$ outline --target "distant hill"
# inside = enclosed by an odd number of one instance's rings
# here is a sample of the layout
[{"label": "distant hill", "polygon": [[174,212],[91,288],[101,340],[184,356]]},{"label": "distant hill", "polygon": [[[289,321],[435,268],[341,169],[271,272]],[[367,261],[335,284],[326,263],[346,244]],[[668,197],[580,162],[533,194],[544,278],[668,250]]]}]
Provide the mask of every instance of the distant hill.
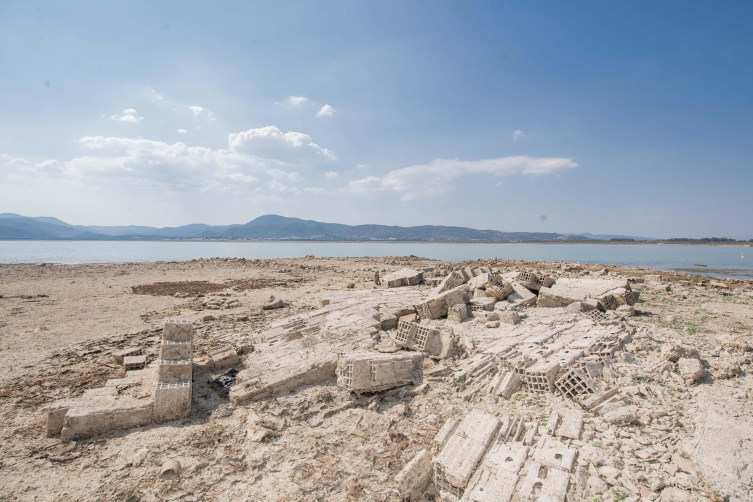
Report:
[{"label": "distant hill", "polygon": [[28,217],[11,213],[0,214],[0,239],[120,240],[200,239],[358,241],[471,242],[580,242],[589,240],[582,236],[532,232],[506,232],[446,226],[421,226],[409,227],[378,225],[346,225],[272,215],[261,216],[243,225],[215,226],[200,224],[161,228],[142,226],[91,226],[71,225],[58,219],[49,217]]},{"label": "distant hill", "polygon": [[577,235],[582,236],[590,240],[601,240],[605,241],[616,240],[623,240],[646,241],[657,241],[661,239],[647,237],[627,236],[623,235],[601,234],[582,233],[580,234],[574,234]]}]

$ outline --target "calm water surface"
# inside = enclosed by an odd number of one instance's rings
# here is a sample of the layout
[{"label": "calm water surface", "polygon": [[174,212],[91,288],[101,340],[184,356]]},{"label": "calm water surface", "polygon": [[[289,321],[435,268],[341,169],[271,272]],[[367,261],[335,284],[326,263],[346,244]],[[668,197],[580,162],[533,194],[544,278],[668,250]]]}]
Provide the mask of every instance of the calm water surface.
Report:
[{"label": "calm water surface", "polygon": [[215,257],[262,258],[294,258],[309,255],[338,257],[377,256],[415,256],[452,261],[493,258],[576,262],[610,265],[645,267],[663,270],[683,269],[709,275],[753,279],[753,248],[745,246],[620,245],[576,244],[458,244],[436,243],[322,243],[300,242],[196,242],[56,241],[0,241],[0,263],[31,263],[46,262],[70,264],[86,263],[176,261]]}]

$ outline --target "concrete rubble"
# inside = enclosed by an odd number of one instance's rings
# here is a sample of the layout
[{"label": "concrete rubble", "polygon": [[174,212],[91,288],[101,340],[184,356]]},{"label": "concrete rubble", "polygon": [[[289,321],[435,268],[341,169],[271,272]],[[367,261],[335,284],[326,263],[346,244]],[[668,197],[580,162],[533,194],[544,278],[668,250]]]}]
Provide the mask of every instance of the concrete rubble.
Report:
[{"label": "concrete rubble", "polygon": [[[46,434],[72,440],[191,417],[193,381],[201,375],[234,370],[229,390],[229,407],[261,413],[300,393],[320,404],[333,401],[332,393],[341,392],[337,406],[306,415],[304,428],[316,430],[334,416],[354,417],[346,434],[363,439],[376,463],[381,445],[409,440],[414,447],[402,457],[391,477],[378,478],[386,490],[378,497],[360,487],[353,499],[378,500],[508,501],[750,500],[753,495],[753,459],[750,452],[751,422],[724,414],[722,399],[705,389],[715,378],[736,383],[750,364],[750,347],[733,349],[742,355],[734,364],[709,362],[711,352],[673,341],[669,328],[641,323],[642,298],[665,294],[648,285],[663,284],[661,276],[643,275],[641,283],[608,271],[591,275],[581,265],[544,270],[489,265],[421,268],[404,267],[388,273],[370,272],[364,281],[370,289],[329,290],[321,297],[321,306],[278,319],[253,336],[228,334],[199,360],[193,360],[193,323],[169,319],[164,325],[158,359],[150,362],[139,346],[113,352],[113,359],[127,374],[77,398],[60,400],[49,407]],[[286,434],[286,413],[262,418],[249,412],[248,436],[261,445]],[[430,425],[413,431],[404,424],[415,413]],[[693,424],[682,411],[692,401],[699,409]],[[737,398],[742,407],[748,395]]]},{"label": "concrete rubble", "polygon": [[107,433],[116,430],[144,426],[153,422],[160,423],[188,417],[191,413],[193,324],[189,321],[168,319],[164,325],[159,359],[144,369],[129,370],[128,363],[129,356],[124,356],[122,350],[115,358],[122,357],[128,374],[123,378],[108,380],[103,388],[89,389],[79,398],[59,400],[50,406],[47,417],[47,436],[59,435],[66,440],[75,440]]}]

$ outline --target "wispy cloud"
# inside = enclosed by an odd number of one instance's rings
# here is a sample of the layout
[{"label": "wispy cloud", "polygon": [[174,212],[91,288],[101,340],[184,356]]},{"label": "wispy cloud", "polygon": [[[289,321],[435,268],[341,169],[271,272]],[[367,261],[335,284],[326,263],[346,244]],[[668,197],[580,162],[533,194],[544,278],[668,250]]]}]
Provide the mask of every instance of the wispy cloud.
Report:
[{"label": "wispy cloud", "polygon": [[524,132],[520,129],[518,129],[513,132],[513,138],[512,136],[513,141],[516,141],[525,137],[525,136]]},{"label": "wispy cloud", "polygon": [[437,159],[428,164],[420,164],[391,171],[381,177],[371,176],[349,182],[344,190],[354,192],[387,191],[398,193],[403,201],[433,198],[448,192],[459,178],[469,175],[482,174],[495,176],[518,175],[540,176],[555,173],[579,166],[573,160],[566,158],[538,158],[522,156],[513,156],[492,159],[473,161],[464,161],[456,159]]},{"label": "wispy cloud", "polygon": [[329,179],[334,179],[338,177],[340,173],[332,171],[328,171],[326,172],[325,173],[325,177]]},{"label": "wispy cloud", "polygon": [[206,115],[207,120],[211,121],[215,120],[214,112],[208,109],[201,106],[196,105],[192,105],[187,107],[193,113],[194,117],[198,117],[202,115]]},{"label": "wispy cloud", "polygon": [[177,130],[178,135],[179,134],[186,134],[189,132],[186,129],[182,128],[181,128]]},{"label": "wispy cloud", "polygon": [[289,96],[288,99],[288,103],[293,106],[298,106],[308,101],[306,97],[300,96]]}]

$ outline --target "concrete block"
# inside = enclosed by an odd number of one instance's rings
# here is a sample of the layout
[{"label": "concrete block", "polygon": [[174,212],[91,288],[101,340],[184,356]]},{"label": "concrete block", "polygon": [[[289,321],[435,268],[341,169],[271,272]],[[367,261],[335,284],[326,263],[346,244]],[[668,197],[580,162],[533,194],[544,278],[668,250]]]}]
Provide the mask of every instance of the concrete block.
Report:
[{"label": "concrete block", "polygon": [[127,395],[119,395],[111,388],[93,389],[98,392],[88,392],[88,397],[77,400],[77,403],[66,411],[60,437],[65,440],[76,440],[91,437],[112,431],[146,425],[152,421],[153,401],[149,399],[136,399]]},{"label": "concrete block", "polygon": [[277,357],[272,356],[272,360],[266,358],[252,359],[248,362],[252,364],[258,361],[258,364],[241,371],[237,376],[237,382],[229,391],[230,400],[235,404],[264,398],[305,385],[309,385],[325,381],[335,376],[338,359],[338,355],[324,350],[311,353],[298,354],[297,357],[290,357],[290,354],[281,354]]},{"label": "concrete block", "polygon": [[577,301],[576,299],[558,295],[550,287],[540,287],[537,305],[541,307],[565,307]]},{"label": "concrete block", "polygon": [[178,360],[174,359],[164,360],[162,359],[158,361],[157,369],[159,382],[173,382],[191,380],[192,374],[192,367],[193,363],[191,359]]},{"label": "concrete block", "polygon": [[540,288],[540,284],[538,276],[534,273],[529,271],[523,271],[518,274],[515,281],[519,284],[530,290],[538,291]]},{"label": "concrete block", "polygon": [[510,399],[513,394],[517,392],[521,389],[523,383],[518,374],[511,371],[506,374],[499,386],[497,393],[497,395],[505,398],[506,399]]},{"label": "concrete block", "polygon": [[449,310],[447,320],[453,322],[460,323],[464,320],[469,317],[469,312],[466,304],[465,303],[453,305]]},{"label": "concrete block", "polygon": [[596,393],[596,388],[591,378],[579,368],[571,368],[557,379],[554,386],[566,397],[570,399],[579,399],[583,395]]},{"label": "concrete block", "polygon": [[118,365],[122,365],[123,363],[124,357],[142,355],[142,347],[132,347],[114,352],[112,353],[113,362]]},{"label": "concrete block", "polygon": [[434,319],[448,315],[448,311],[453,305],[467,303],[469,292],[467,285],[461,285],[456,288],[442,292],[437,295],[432,295],[424,302],[415,306],[418,316],[424,319]]},{"label": "concrete block", "polygon": [[376,392],[408,384],[418,385],[422,382],[423,360],[423,355],[399,353],[387,354],[357,352],[343,355],[338,358],[336,373],[338,386],[358,394]]},{"label": "concrete block", "polygon": [[583,402],[583,406],[588,410],[592,410],[609,399],[614,396],[618,393],[618,388],[611,388],[607,390],[596,394],[595,394],[587,399]]},{"label": "concrete block", "polygon": [[154,420],[158,423],[176,420],[189,417],[191,412],[192,384],[189,380],[180,382],[156,382],[154,392]]},{"label": "concrete block", "polygon": [[514,281],[511,285],[514,291],[508,296],[508,300],[512,300],[514,306],[532,306],[537,304],[537,296],[524,286]]},{"label": "concrete block", "polygon": [[569,474],[559,469],[553,468],[538,462],[530,462],[526,467],[524,476],[520,482],[517,491],[520,500],[525,500],[543,502],[565,502],[569,485]]},{"label": "concrete block", "polygon": [[525,369],[523,373],[522,378],[528,389],[532,393],[540,394],[542,393],[553,392],[555,379],[560,369],[559,364],[555,361],[541,361]]},{"label": "concrete block", "polygon": [[582,412],[577,410],[567,410],[562,413],[562,420],[561,424],[557,430],[557,436],[575,440],[579,440],[582,432],[584,416]]},{"label": "concrete block", "polygon": [[434,439],[434,443],[440,446],[444,446],[444,445],[454,432],[461,421],[455,417],[450,417],[440,429]]},{"label": "concrete block", "polygon": [[474,408],[463,420],[434,461],[434,483],[437,489],[451,493],[458,498],[462,496],[475,469],[490,444],[499,425],[499,420],[495,417]]},{"label": "concrete block", "polygon": [[499,319],[501,323],[510,324],[514,325],[519,323],[520,319],[518,312],[514,311],[504,311],[499,314]]},{"label": "concrete block", "polygon": [[146,356],[142,355],[138,355],[136,356],[125,356],[123,359],[123,364],[126,371],[132,371],[139,370],[143,369],[146,365]]},{"label": "concrete block", "polygon": [[533,459],[538,462],[568,472],[572,470],[577,452],[576,448],[571,448],[560,441],[549,436],[543,436],[539,442],[539,446],[533,451]]},{"label": "concrete block", "polygon": [[239,364],[240,360],[236,350],[231,346],[223,346],[212,351],[208,354],[209,360],[209,367],[211,371],[219,371],[230,368]]},{"label": "concrete block", "polygon": [[433,474],[431,455],[423,448],[397,475],[395,479],[402,500],[410,501],[419,499],[431,480]]},{"label": "concrete block", "polygon": [[494,306],[497,302],[497,298],[484,296],[482,297],[478,297],[471,300],[469,305],[471,312],[485,311],[489,312],[494,310]]},{"label": "concrete block", "polygon": [[492,451],[485,458],[467,498],[468,502],[510,502],[515,492],[515,487],[519,478],[519,472],[525,461],[528,453],[528,447],[519,443],[511,443],[507,444],[499,444],[492,447]]},{"label": "concrete block", "polygon": [[47,436],[53,436],[60,433],[64,425],[64,418],[69,409],[77,403],[77,399],[64,399],[53,402],[48,408],[47,413],[48,413],[47,422]]},{"label": "concrete block", "polygon": [[162,340],[160,346],[160,359],[178,359],[176,360],[192,359],[193,354],[192,350],[193,346],[192,340],[186,340],[174,341]]},{"label": "concrete block", "polygon": [[423,273],[409,268],[404,268],[386,275],[380,278],[380,284],[389,288],[407,286],[411,286],[419,284],[423,278]]},{"label": "concrete block", "polygon": [[490,274],[486,273],[482,273],[469,280],[467,284],[470,290],[484,289],[491,278]]},{"label": "concrete block", "polygon": [[188,320],[174,319],[167,319],[164,324],[163,331],[163,335],[162,339],[168,341],[193,340],[193,326],[192,321]]}]

